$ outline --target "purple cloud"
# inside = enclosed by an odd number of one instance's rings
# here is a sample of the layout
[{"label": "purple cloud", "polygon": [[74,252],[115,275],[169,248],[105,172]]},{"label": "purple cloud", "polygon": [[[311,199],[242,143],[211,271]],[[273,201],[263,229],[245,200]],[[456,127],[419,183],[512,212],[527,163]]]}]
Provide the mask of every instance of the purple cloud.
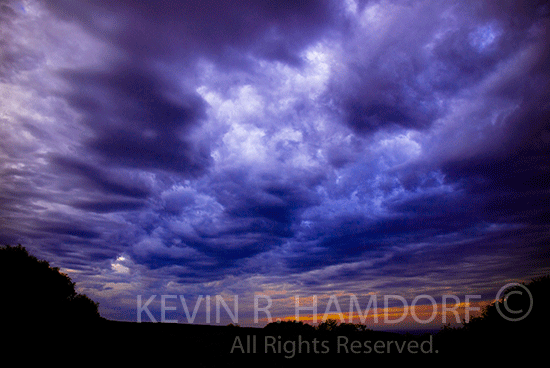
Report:
[{"label": "purple cloud", "polygon": [[547,101],[550,78],[548,37],[550,8],[543,2],[503,2],[307,1],[287,3],[272,1],[160,1],[154,2],[56,1],[1,2],[0,121],[0,242],[21,244],[68,272],[109,318],[128,319],[138,294],[179,293],[195,297],[202,293],[242,293],[246,299],[256,292],[315,293],[372,291],[398,293],[416,288],[439,294],[447,288],[498,290],[503,280],[524,280],[547,271],[547,186],[550,106]]}]

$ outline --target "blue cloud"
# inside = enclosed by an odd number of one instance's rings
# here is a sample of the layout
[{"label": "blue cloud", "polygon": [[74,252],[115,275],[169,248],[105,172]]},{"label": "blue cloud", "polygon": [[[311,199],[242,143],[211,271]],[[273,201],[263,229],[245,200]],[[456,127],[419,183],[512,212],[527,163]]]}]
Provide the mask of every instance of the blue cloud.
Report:
[{"label": "blue cloud", "polygon": [[306,1],[286,3],[271,1],[162,1],[156,2],[38,1],[26,3],[25,13],[8,3],[0,15],[0,43],[5,56],[0,63],[0,81],[3,87],[0,144],[0,242],[20,243],[67,270],[111,318],[128,318],[116,311],[129,310],[138,294],[182,293],[191,297],[206,293],[271,291],[283,300],[291,293],[359,292],[371,287],[373,292],[408,292],[416,288],[437,293],[450,289],[494,288],[503,280],[528,278],[547,271],[548,211],[546,207],[550,108],[546,99],[550,82],[547,5],[533,1],[444,3],[395,1]]}]

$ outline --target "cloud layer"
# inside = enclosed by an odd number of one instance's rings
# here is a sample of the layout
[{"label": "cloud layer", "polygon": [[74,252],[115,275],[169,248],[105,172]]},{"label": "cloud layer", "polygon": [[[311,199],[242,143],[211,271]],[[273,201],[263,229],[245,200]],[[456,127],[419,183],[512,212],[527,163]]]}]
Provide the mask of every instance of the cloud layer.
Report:
[{"label": "cloud layer", "polygon": [[136,295],[175,293],[188,295],[272,293],[283,299],[295,294],[403,293],[419,290],[439,295],[445,291],[497,290],[508,280],[524,280],[548,272],[548,182],[550,131],[549,6],[542,1],[423,2],[394,1],[200,1],[117,2],[97,1],[0,1],[1,51],[0,242],[19,243],[68,272],[86,294],[99,301],[103,316],[134,321]]}]

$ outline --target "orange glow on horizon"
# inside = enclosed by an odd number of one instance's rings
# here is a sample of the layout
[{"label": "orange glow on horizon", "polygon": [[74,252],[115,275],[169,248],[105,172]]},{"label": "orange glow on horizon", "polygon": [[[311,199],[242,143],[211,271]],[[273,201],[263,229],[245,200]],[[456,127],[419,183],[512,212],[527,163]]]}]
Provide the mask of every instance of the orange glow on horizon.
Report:
[{"label": "orange glow on horizon", "polygon": [[[424,326],[428,327],[441,326],[448,324],[454,325],[461,324],[464,320],[473,318],[479,315],[484,306],[490,304],[490,301],[472,301],[468,303],[463,302],[450,306],[445,306],[440,303],[436,304],[420,305],[401,307],[378,308],[367,311],[366,316],[362,310],[361,315],[355,310],[352,314],[348,311],[323,313],[319,313],[315,314],[309,313],[300,314],[298,318],[294,315],[287,315],[276,318],[272,318],[271,322],[282,321],[298,321],[310,324],[315,325],[330,319],[343,323],[363,324],[370,328],[377,326],[390,326],[395,327],[401,324],[405,324],[409,326]],[[260,321],[269,323],[269,318],[262,318]],[[314,298],[310,298],[311,303]]]}]

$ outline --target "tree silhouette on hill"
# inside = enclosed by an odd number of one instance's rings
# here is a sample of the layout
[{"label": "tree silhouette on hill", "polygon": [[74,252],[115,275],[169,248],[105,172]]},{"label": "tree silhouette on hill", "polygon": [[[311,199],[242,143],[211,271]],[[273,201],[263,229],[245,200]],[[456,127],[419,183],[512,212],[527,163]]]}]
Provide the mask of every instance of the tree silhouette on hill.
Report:
[{"label": "tree silhouette on hill", "polygon": [[547,340],[546,336],[550,327],[550,317],[547,312],[550,304],[550,276],[546,275],[532,280],[528,283],[516,284],[502,291],[501,297],[483,308],[480,315],[473,318],[468,322],[464,322],[461,328],[444,327],[438,334],[438,338],[448,351],[458,353],[466,351],[474,351],[491,354],[505,352],[509,354],[516,353],[526,353],[539,354],[546,350]]},{"label": "tree silhouette on hill", "polygon": [[16,330],[21,331],[26,328],[41,329],[64,328],[70,326],[79,326],[101,320],[98,310],[98,304],[86,296],[75,291],[75,285],[67,275],[59,271],[59,267],[51,267],[47,261],[40,260],[33,256],[21,245],[15,246],[6,245],[0,248],[0,291],[2,298],[0,305],[0,324],[3,330]]},{"label": "tree silhouette on hill", "polygon": [[524,329],[544,326],[549,327],[549,318],[547,313],[547,309],[550,304],[550,276],[546,275],[532,280],[529,283],[515,284],[502,291],[502,297],[484,308],[480,316],[472,319],[465,327],[472,330],[477,329]]}]

